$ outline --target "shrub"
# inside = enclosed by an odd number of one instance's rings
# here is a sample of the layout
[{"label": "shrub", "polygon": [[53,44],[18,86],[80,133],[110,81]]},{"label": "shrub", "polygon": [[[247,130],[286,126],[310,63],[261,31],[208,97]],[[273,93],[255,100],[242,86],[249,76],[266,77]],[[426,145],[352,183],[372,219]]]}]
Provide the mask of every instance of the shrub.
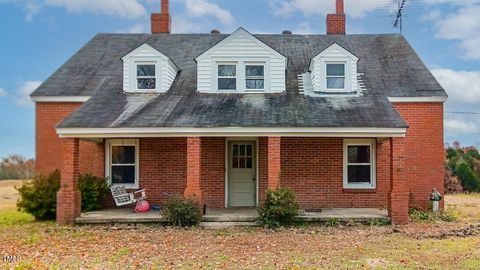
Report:
[{"label": "shrub", "polygon": [[18,189],[20,194],[20,198],[16,205],[19,210],[32,214],[37,220],[46,220],[55,219],[56,215],[56,194],[60,187],[60,171],[56,171],[47,176],[39,175],[33,180],[28,182]]},{"label": "shrub", "polygon": [[434,222],[438,221],[449,222],[454,222],[458,220],[458,216],[452,211],[442,211],[438,213],[434,213],[429,211],[424,211],[416,209],[411,209],[409,213],[410,219],[415,222]]},{"label": "shrub", "polygon": [[79,189],[81,193],[81,203],[82,211],[86,212],[93,211],[101,209],[100,199],[109,189],[109,188],[104,179],[102,179],[88,174],[80,176],[79,183]]},{"label": "shrub", "polygon": [[289,222],[298,215],[299,205],[294,194],[293,190],[285,188],[280,188],[274,191],[269,189],[266,193],[266,197],[265,204],[257,209],[260,217],[261,222],[264,226],[272,228],[280,226],[285,224]]},{"label": "shrub", "polygon": [[372,226],[387,226],[391,224],[389,220],[385,218],[372,218],[374,219],[369,219],[366,223],[367,225]]},{"label": "shrub", "polygon": [[330,217],[331,218],[327,218],[327,220],[325,222],[325,226],[330,227],[336,227],[340,225],[340,221],[336,218]]},{"label": "shrub", "polygon": [[200,223],[202,215],[201,207],[194,201],[190,199],[186,199],[181,197],[174,197],[169,198],[165,203],[163,209],[163,214],[169,222],[175,226],[184,227],[196,226]]},{"label": "shrub", "polygon": [[448,194],[452,194],[461,193],[463,192],[463,188],[458,177],[453,175],[452,171],[447,166],[445,169],[444,181],[445,193]]}]

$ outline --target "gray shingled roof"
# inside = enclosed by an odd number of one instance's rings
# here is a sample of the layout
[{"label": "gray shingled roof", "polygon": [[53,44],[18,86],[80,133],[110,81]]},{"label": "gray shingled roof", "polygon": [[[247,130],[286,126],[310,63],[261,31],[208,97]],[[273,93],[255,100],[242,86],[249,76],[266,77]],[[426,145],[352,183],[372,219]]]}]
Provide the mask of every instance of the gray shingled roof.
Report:
[{"label": "gray shingled roof", "polygon": [[[403,37],[398,35],[254,35],[259,39],[288,58],[287,81],[287,92],[283,94],[201,94],[196,92],[196,64],[193,59],[227,36],[211,34],[162,34],[158,35],[144,34],[100,34],[95,37],[34,92],[31,96],[93,96],[82,107],[61,123],[59,127],[101,128],[106,127],[227,127],[231,126],[258,127],[406,127],[405,123],[385,97],[413,97],[446,96],[445,92]],[[310,59],[334,43],[337,43],[360,58],[358,68],[367,89],[361,97],[309,97],[299,93],[298,75],[307,72]],[[164,94],[127,94],[122,91],[122,62],[120,58],[144,43],[147,43],[172,59],[181,70],[170,90]]]}]

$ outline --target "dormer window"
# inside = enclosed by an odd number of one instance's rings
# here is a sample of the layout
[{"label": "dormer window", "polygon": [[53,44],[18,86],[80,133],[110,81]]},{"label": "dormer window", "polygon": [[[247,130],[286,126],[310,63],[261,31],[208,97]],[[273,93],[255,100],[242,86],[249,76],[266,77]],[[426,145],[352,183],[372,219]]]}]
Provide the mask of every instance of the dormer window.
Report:
[{"label": "dormer window", "polygon": [[219,64],[218,67],[218,90],[223,91],[235,91],[237,88],[237,65],[235,64]]},{"label": "dormer window", "polygon": [[132,51],[128,54],[122,57],[123,65],[123,91],[130,93],[163,93],[168,91],[172,85],[176,77],[179,70],[170,58],[165,55],[154,48],[147,44],[143,44]]},{"label": "dormer window", "polygon": [[137,63],[137,69],[136,67],[137,73],[137,90],[140,91],[150,90],[152,91],[156,89],[156,67],[155,63]]},{"label": "dormer window", "polygon": [[320,95],[325,94],[330,95],[337,94],[359,94],[357,66],[359,58],[339,45],[335,43],[321,52],[312,59],[309,70],[310,71],[309,78],[310,82],[302,86],[307,85],[312,92]]},{"label": "dormer window", "polygon": [[332,90],[335,91],[343,91],[345,90],[346,80],[345,63],[327,63],[326,66],[326,89],[330,91]]},{"label": "dormer window", "polygon": [[247,64],[246,67],[246,90],[256,90],[263,91],[265,88],[265,65],[257,64]]},{"label": "dormer window", "polygon": [[197,65],[197,90],[201,93],[229,93],[227,94],[280,93],[286,91],[286,80],[287,58],[260,40],[241,28],[195,58]]}]

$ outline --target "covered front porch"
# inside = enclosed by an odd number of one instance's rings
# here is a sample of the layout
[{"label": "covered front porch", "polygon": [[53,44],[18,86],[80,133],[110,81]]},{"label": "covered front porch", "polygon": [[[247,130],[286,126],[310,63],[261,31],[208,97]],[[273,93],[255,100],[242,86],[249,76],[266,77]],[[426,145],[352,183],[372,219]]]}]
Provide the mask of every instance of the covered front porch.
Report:
[{"label": "covered front porch", "polygon": [[[318,211],[309,211],[301,210],[299,215],[295,220],[295,222],[303,223],[308,222],[315,222],[322,223],[334,219],[340,222],[368,222],[374,220],[390,220],[387,209],[355,208],[331,208]],[[167,221],[160,211],[150,211],[146,213],[136,213],[129,209],[105,209],[105,210],[83,213],[75,221],[76,224],[109,224],[124,223],[128,224],[137,223],[150,223],[167,224]],[[202,217],[202,223],[234,223],[240,225],[254,225],[258,220],[258,215],[256,209],[252,208],[228,208],[224,209],[207,209],[206,215]]]},{"label": "covered front porch", "polygon": [[[214,134],[210,136],[160,137],[116,138],[112,136],[92,138],[94,135],[64,135],[62,146],[64,160],[61,189],[58,194],[57,222],[71,224],[77,223],[158,222],[165,221],[158,211],[145,214],[136,214],[129,210],[119,209],[107,210],[115,207],[111,198],[105,202],[105,210],[81,214],[80,194],[77,188],[79,172],[79,140],[94,140],[106,150],[101,160],[105,165],[105,176],[135,176],[127,183],[117,182],[133,190],[146,188],[149,203],[161,206],[166,198],[163,194],[168,193],[192,198],[208,208],[204,221],[217,220],[222,223],[231,218],[254,222],[257,218],[255,208],[264,202],[266,190],[284,187],[293,189],[302,209],[307,209],[299,216],[299,221],[323,221],[332,218],[341,220],[381,218],[390,218],[393,224],[402,224],[408,222],[408,191],[406,187],[404,172],[404,139],[402,133],[370,132],[350,134],[346,132],[335,137],[332,133],[318,134],[305,134],[301,137],[291,136],[222,136]],[[131,153],[133,157],[112,157],[113,146],[129,147],[120,152]],[[242,211],[236,207],[251,207]],[[124,162],[114,162],[114,158]],[[130,165],[131,171],[125,170]]]}]

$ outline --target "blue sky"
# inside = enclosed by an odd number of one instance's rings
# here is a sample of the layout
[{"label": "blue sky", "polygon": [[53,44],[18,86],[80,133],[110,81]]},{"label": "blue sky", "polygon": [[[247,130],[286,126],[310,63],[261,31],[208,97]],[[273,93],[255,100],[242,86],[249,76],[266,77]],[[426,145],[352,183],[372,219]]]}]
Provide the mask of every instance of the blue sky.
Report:
[{"label": "blue sky", "polygon": [[[34,158],[34,106],[27,96],[97,33],[105,32],[134,33],[149,32],[149,13],[159,11],[159,0],[0,0],[0,98],[0,157],[15,153]],[[446,106],[448,112],[480,112],[480,15],[480,0],[407,0],[404,24],[404,34],[417,52],[445,88],[450,96]],[[325,14],[334,12],[335,0],[171,0],[174,33],[206,33],[213,29],[218,29],[227,34],[241,26],[253,33],[280,33],[287,28],[297,34],[325,34]],[[347,32],[351,34],[386,33],[399,32],[392,27],[397,0],[345,0],[346,11],[348,18]],[[446,141],[460,140],[463,144],[480,146],[480,115],[449,114],[445,114]]]}]

